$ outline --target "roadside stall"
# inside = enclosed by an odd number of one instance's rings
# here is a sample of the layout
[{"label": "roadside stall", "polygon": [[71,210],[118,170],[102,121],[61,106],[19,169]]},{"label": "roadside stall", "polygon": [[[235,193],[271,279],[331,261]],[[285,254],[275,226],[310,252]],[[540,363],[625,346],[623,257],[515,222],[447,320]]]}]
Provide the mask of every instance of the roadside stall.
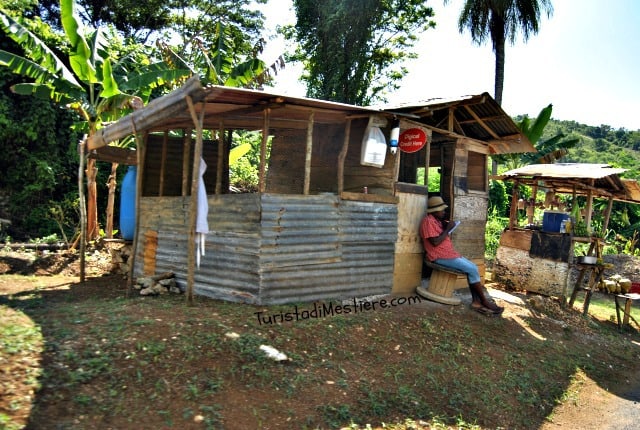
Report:
[{"label": "roadside stall", "polygon": [[[264,304],[352,298],[380,294],[411,294],[421,281],[422,251],[417,228],[426,207],[427,187],[417,184],[417,167],[440,165],[443,175],[441,192],[448,198],[455,215],[469,219],[462,244],[472,244],[483,252],[488,192],[486,168],[488,153],[505,152],[532,148],[511,120],[488,95],[395,109],[369,108],[243,89],[214,86],[204,88],[194,76],[184,86],[99,131],[87,143],[87,147],[98,159],[103,151],[114,159],[119,151],[109,143],[133,134],[138,143],[133,162],[130,151],[122,151],[119,162],[137,165],[136,222],[132,248],[132,278],[170,272],[184,288],[190,301],[195,294],[231,301]],[[229,186],[229,154],[234,132],[261,131],[259,179],[257,192],[233,193]]]},{"label": "roadside stall", "polygon": [[[528,291],[562,298],[564,302],[569,301],[571,305],[580,291],[585,291],[585,313],[588,308],[590,295],[604,275],[607,268],[602,259],[603,235],[607,229],[614,201],[640,203],[640,189],[636,181],[623,179],[619,175],[627,170],[602,164],[559,163],[531,165],[506,172],[494,179],[512,182],[513,188],[509,225],[502,234],[493,269],[493,279],[513,289]],[[592,224],[595,200],[603,200],[606,204],[602,224],[596,232]],[[524,199],[519,196],[521,185],[531,189],[530,199]],[[578,243],[588,244],[585,255],[576,255],[576,247]],[[576,208],[578,197],[583,197],[585,202],[583,207]],[[543,211],[542,219],[535,218],[535,208]],[[540,191],[544,191],[544,199],[539,201],[536,197]],[[572,270],[578,271],[577,280],[571,277]],[[558,199],[562,194],[569,199]],[[525,221],[519,222],[522,217]]]}]

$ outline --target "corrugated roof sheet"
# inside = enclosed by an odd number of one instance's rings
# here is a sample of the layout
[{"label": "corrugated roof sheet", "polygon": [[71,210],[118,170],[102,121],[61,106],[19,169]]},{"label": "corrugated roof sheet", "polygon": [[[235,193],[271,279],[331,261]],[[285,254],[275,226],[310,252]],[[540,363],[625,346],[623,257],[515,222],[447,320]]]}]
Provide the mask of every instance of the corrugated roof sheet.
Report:
[{"label": "corrugated roof sheet", "polygon": [[[464,96],[453,99],[436,98],[418,102],[404,103],[393,106],[384,106],[385,111],[397,112],[415,117],[417,121],[439,129],[481,141],[488,142],[491,152],[496,154],[511,153],[536,152],[532,144],[521,132],[513,120],[487,92],[481,94]],[[449,134],[436,132],[433,137],[434,141],[451,139]]]},{"label": "corrugated roof sheet", "polygon": [[597,179],[612,175],[617,175],[625,172],[628,169],[618,168],[614,168],[607,164],[571,163],[557,163],[553,164],[535,164],[526,166],[508,171],[502,174],[503,177],[511,176],[524,177],[528,176],[556,178],[576,178]]},{"label": "corrugated roof sheet", "polygon": [[576,193],[582,195],[592,192],[595,197],[611,198],[615,200],[640,203],[640,187],[636,181],[622,179],[618,176],[628,170],[623,168],[614,168],[607,164],[571,163],[557,163],[555,164],[540,164],[530,165],[508,171],[491,179],[516,180],[528,184],[536,183],[544,187],[552,189],[558,193]]},{"label": "corrugated roof sheet", "polygon": [[[417,104],[373,107],[363,107],[335,102],[283,95],[261,91],[219,86],[209,86],[204,89],[195,76],[188,80],[182,88],[152,101],[143,108],[98,131],[89,141],[89,149],[96,149],[136,132],[154,132],[194,128],[195,124],[188,105],[193,105],[195,115],[199,118],[204,108],[204,129],[218,129],[223,121],[225,129],[262,129],[265,119],[265,111],[269,109],[269,126],[273,129],[306,129],[312,111],[314,123],[325,124],[343,123],[350,116],[381,114],[390,117],[399,113],[426,125],[447,131],[442,133],[435,129],[434,142],[462,136],[488,144],[492,153],[536,152],[534,148],[496,101],[488,93],[472,96],[464,96],[458,99],[434,99]],[[449,119],[453,113],[453,129],[448,129]]]}]

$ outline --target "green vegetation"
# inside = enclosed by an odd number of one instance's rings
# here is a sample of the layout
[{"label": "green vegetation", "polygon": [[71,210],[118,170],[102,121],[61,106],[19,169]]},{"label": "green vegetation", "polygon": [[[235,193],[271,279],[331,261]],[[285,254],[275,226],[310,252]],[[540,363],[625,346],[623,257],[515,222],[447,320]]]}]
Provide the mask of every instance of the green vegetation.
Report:
[{"label": "green vegetation", "polygon": [[385,94],[398,88],[397,82],[407,73],[407,68],[398,65],[405,60],[417,57],[411,50],[420,33],[436,25],[431,19],[434,11],[422,0],[391,0],[383,2],[375,0],[354,1],[346,0],[298,0],[293,2],[297,18],[296,24],[285,30],[285,37],[300,44],[291,55],[292,60],[301,62],[304,67],[302,79],[307,85],[307,96],[315,98],[359,105],[368,105],[385,98]]},{"label": "green vegetation", "polygon": [[[123,4],[105,11],[103,3],[81,0],[80,13],[74,0],[61,0],[58,5],[51,2],[0,0],[0,66],[0,85],[12,89],[0,98],[0,137],[10,149],[0,163],[6,175],[0,178],[0,197],[8,196],[0,203],[0,218],[12,219],[12,224],[0,231],[0,239],[11,237],[20,240],[57,234],[64,238],[72,238],[79,230],[78,225],[85,207],[78,204],[77,178],[78,168],[77,144],[85,133],[94,133],[104,122],[114,120],[130,111],[133,101],[136,106],[173,88],[172,84],[200,71],[204,81],[227,85],[257,86],[269,80],[276,68],[269,68],[256,57],[264,48],[264,41],[258,37],[262,26],[262,14],[250,8],[262,2],[238,1],[217,2],[215,6],[196,0],[182,2],[183,12],[191,8],[206,8],[207,13],[196,19],[169,7],[169,3],[161,0],[133,5]],[[98,167],[104,164],[89,157],[87,161],[87,230],[90,239],[98,238],[101,231],[99,224],[110,226],[105,214],[113,212],[116,181]],[[159,50],[145,46],[130,38],[138,30],[154,32],[163,24],[170,23],[184,37],[192,36],[193,40],[183,40],[180,47],[170,47],[160,39]],[[115,142],[123,147],[134,142]],[[127,19],[123,20],[122,10],[127,10]],[[166,14],[171,10],[174,15],[170,19]],[[110,169],[116,175],[117,164]],[[25,217],[24,207],[30,208]],[[29,100],[24,95],[36,96]]]},{"label": "green vegetation", "polygon": [[[549,162],[608,164],[614,167],[629,169],[621,177],[628,179],[640,179],[638,168],[640,161],[640,131],[617,130],[605,125],[594,127],[581,124],[571,121],[561,121],[550,119],[551,105],[543,109],[535,122],[531,124],[526,117],[516,117],[515,121],[526,129],[540,153],[534,155],[543,158]],[[618,202],[614,202],[607,230],[602,231],[607,201],[595,200],[592,222],[593,232],[606,239],[607,245],[604,249],[605,254],[619,254],[640,255],[636,233],[640,228],[640,205]],[[486,257],[490,262],[496,255],[492,244],[499,240],[500,231],[492,227],[505,223],[499,219],[509,215],[512,182],[490,181],[489,215],[485,239],[487,244]],[[532,154],[518,154],[497,157],[501,163],[499,172],[540,161],[532,158]],[[586,207],[586,199],[579,196],[575,206],[571,196],[560,196],[560,200],[575,210]],[[531,198],[529,188],[523,187],[518,194],[524,199]],[[524,211],[518,212],[520,226],[525,223],[526,216]],[[535,208],[534,219],[542,220],[543,211]],[[545,197],[543,191],[539,191],[536,201],[543,201]],[[543,133],[537,123],[543,124]],[[577,253],[582,252],[578,244]],[[607,152],[600,152],[606,146]]]}]

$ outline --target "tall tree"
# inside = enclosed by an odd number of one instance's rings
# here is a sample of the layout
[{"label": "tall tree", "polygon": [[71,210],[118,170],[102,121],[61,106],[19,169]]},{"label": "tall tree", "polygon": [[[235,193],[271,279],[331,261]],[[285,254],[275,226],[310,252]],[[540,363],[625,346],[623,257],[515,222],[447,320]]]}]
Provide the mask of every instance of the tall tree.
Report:
[{"label": "tall tree", "polygon": [[391,68],[406,59],[415,58],[416,54],[410,51],[420,33],[435,25],[430,19],[434,11],[422,0],[325,0],[321,2],[314,0],[293,0],[297,21],[295,26],[285,29],[285,36],[299,44],[295,52],[290,55],[291,60],[302,62],[305,71],[302,77],[307,86],[307,96],[316,98],[360,105],[365,105],[377,100],[384,100],[386,91],[392,91],[398,88],[397,82],[408,72],[405,67]]},{"label": "tall tree", "polygon": [[[112,24],[124,38],[141,42],[154,41],[159,39],[172,40],[172,44],[187,45],[195,38],[205,41],[209,41],[217,23],[221,23],[234,29],[234,43],[237,48],[244,49],[243,53],[248,54],[263,30],[264,16],[255,6],[265,4],[268,0],[155,0],[77,0],[79,18],[88,25],[95,28]],[[39,0],[36,6],[32,7],[30,13],[38,15],[45,21],[56,28],[61,28],[59,0]],[[0,0],[3,1],[30,2],[34,0]]]},{"label": "tall tree", "polygon": [[[122,61],[114,57],[115,52],[110,44],[109,33],[99,29],[84,29],[76,13],[74,0],[61,0],[61,17],[66,39],[62,54],[57,47],[50,47],[7,13],[0,11],[0,28],[23,49],[24,56],[0,49],[0,66],[5,66],[14,73],[27,77],[31,81],[14,84],[11,88],[14,93],[48,99],[77,113],[80,119],[78,126],[91,136],[105,121],[112,121],[127,113],[144,98],[149,98],[152,89],[160,82],[166,82],[190,73],[186,70],[168,71],[164,63],[152,64],[144,68],[138,65],[139,58],[133,55],[125,57]],[[87,207],[86,230],[88,240],[97,238],[99,233],[97,211],[97,192],[96,183],[97,169],[94,158],[87,161]]]},{"label": "tall tree", "polygon": [[[471,34],[473,42],[481,45],[490,37],[495,55],[495,83],[494,98],[500,104],[502,103],[505,57],[505,45],[507,41],[513,44],[519,31],[526,42],[531,34],[537,34],[539,30],[541,12],[545,11],[548,17],[552,14],[553,8],[550,0],[465,0],[459,19],[458,25],[461,33],[467,28]],[[445,0],[445,4],[450,1]]]}]

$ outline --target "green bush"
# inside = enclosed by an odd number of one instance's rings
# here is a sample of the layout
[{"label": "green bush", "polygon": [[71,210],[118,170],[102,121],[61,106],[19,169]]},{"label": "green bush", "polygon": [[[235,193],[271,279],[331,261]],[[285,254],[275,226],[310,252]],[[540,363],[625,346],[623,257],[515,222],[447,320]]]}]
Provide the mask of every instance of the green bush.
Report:
[{"label": "green bush", "polygon": [[490,181],[489,198],[489,213],[496,212],[498,216],[507,216],[508,200],[507,190],[503,181],[492,180]]},{"label": "green bush", "polygon": [[501,234],[508,225],[509,221],[509,217],[504,217],[498,216],[496,208],[494,208],[489,214],[487,221],[485,232],[485,259],[488,262],[492,262],[495,258],[499,244]]}]

